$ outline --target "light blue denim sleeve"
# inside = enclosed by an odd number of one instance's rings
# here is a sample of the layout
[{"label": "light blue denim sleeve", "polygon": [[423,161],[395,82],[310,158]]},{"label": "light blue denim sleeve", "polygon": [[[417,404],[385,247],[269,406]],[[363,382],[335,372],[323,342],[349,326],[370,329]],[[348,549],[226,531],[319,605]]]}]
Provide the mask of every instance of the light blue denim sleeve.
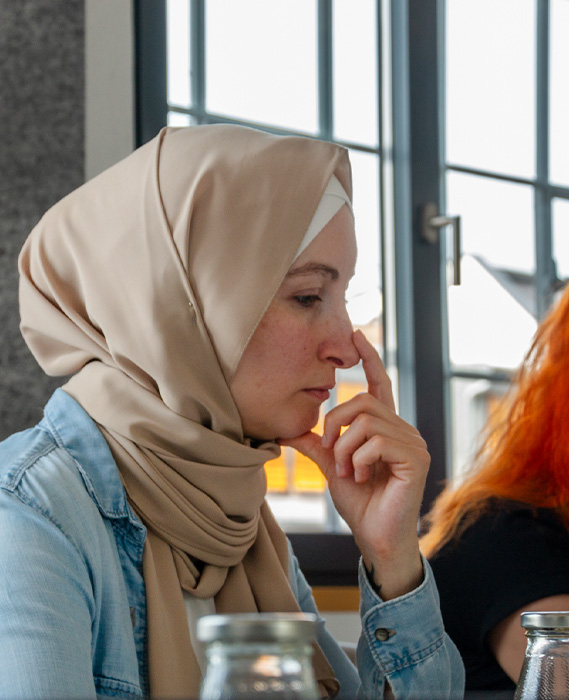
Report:
[{"label": "light blue denim sleeve", "polygon": [[430,565],[423,558],[424,580],[417,589],[401,597],[383,602],[373,590],[361,561],[359,567],[362,632],[357,651],[358,666],[361,670],[363,698],[380,698],[387,679],[394,698],[398,700],[462,700],[464,693],[464,665],[456,646],[444,631],[438,593]]},{"label": "light blue denim sleeve", "polygon": [[[341,685],[339,699],[352,700],[357,697],[376,700],[385,696],[387,680],[394,700],[462,700],[464,693],[464,666],[457,649],[444,630],[439,604],[438,594],[430,566],[423,560],[425,576],[421,585],[409,594],[389,601],[382,601],[372,589],[361,561],[359,571],[361,603],[360,608],[362,632],[357,651],[358,670],[355,669],[336,641],[326,630],[322,618],[319,624],[318,641],[331,664]],[[291,554],[292,572],[296,579],[294,586],[301,609],[306,612],[318,612],[309,586],[299,569],[297,559]]]},{"label": "light blue denim sleeve", "polygon": [[[0,488],[0,700],[94,700],[100,696],[141,697],[139,675],[132,625],[121,566],[109,521],[102,518],[79,473],[76,463],[66,451],[57,449],[38,432],[31,446],[22,438],[21,458],[10,460],[6,445],[1,453],[5,459]],[[19,448],[19,437],[9,442]]]},{"label": "light blue denim sleeve", "polygon": [[91,664],[91,630],[93,598],[86,569],[73,545],[46,516],[22,503],[15,495],[0,490],[0,530],[1,536],[0,559],[0,698],[10,700],[37,698],[52,700],[63,698],[88,700],[97,698]]}]

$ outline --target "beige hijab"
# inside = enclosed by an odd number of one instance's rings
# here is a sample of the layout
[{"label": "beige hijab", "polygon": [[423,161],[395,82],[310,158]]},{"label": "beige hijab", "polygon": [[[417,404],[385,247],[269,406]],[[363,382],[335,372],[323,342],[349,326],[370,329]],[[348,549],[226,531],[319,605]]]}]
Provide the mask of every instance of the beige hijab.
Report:
[{"label": "beige hijab", "polygon": [[[20,255],[21,332],[42,368],[50,375],[74,375],[64,387],[98,424],[115,458],[131,505],[148,529],[143,561],[148,611],[150,692],[156,698],[197,697],[201,676],[192,648],[181,589],[203,599],[214,595],[217,612],[288,611],[299,610],[288,582],[287,542],[265,502],[266,485],[263,464],[279,453],[276,444],[253,445],[242,433],[241,422],[228,385],[248,341],[291,264],[333,172],[351,197],[350,166],[345,148],[306,138],[276,136],[243,127],[215,125],[165,130],[121,162],[78,189],[48,211],[29,236]],[[322,691],[332,696],[339,686],[322,652],[317,648],[314,663]]]}]

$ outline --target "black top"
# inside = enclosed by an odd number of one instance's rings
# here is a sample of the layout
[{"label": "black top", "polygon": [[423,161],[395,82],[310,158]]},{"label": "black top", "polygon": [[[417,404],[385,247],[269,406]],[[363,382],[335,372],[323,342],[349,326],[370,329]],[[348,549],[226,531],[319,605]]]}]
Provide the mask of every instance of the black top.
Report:
[{"label": "black top", "polygon": [[457,646],[465,662],[467,690],[513,690],[515,685],[499,665],[487,646],[487,634],[502,620],[531,602],[549,596],[569,593],[569,533],[555,514],[549,509],[535,509],[524,504],[497,500],[496,508],[490,513],[483,516],[463,534],[461,538],[446,545],[430,560],[441,597],[441,608],[446,630]]}]

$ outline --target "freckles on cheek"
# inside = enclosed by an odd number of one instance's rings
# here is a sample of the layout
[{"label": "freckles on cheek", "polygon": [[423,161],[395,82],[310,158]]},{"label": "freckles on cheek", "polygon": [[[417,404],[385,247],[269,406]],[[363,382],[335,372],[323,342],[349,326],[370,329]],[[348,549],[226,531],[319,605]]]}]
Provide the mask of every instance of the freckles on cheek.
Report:
[{"label": "freckles on cheek", "polygon": [[282,344],[279,351],[279,361],[284,370],[292,371],[292,372],[301,370],[306,365],[310,364],[309,349],[309,345],[303,337],[289,337],[287,341]]},{"label": "freckles on cheek", "polygon": [[258,356],[263,358],[263,366],[269,371],[282,373],[282,380],[287,375],[290,381],[290,372],[298,371],[307,360],[310,349],[310,326],[294,317],[290,317],[283,314],[269,314],[260,324],[255,340],[261,341],[257,346]]}]

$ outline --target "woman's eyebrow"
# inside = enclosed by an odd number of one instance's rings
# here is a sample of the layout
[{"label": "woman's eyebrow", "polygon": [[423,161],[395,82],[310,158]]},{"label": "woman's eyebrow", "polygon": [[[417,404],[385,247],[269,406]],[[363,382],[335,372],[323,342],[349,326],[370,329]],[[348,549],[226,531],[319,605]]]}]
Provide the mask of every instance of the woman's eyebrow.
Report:
[{"label": "woman's eyebrow", "polygon": [[339,278],[339,274],[338,270],[325,264],[313,263],[308,263],[299,267],[289,271],[286,276],[291,277],[299,275],[311,274],[315,273],[330,277],[334,281]]}]

